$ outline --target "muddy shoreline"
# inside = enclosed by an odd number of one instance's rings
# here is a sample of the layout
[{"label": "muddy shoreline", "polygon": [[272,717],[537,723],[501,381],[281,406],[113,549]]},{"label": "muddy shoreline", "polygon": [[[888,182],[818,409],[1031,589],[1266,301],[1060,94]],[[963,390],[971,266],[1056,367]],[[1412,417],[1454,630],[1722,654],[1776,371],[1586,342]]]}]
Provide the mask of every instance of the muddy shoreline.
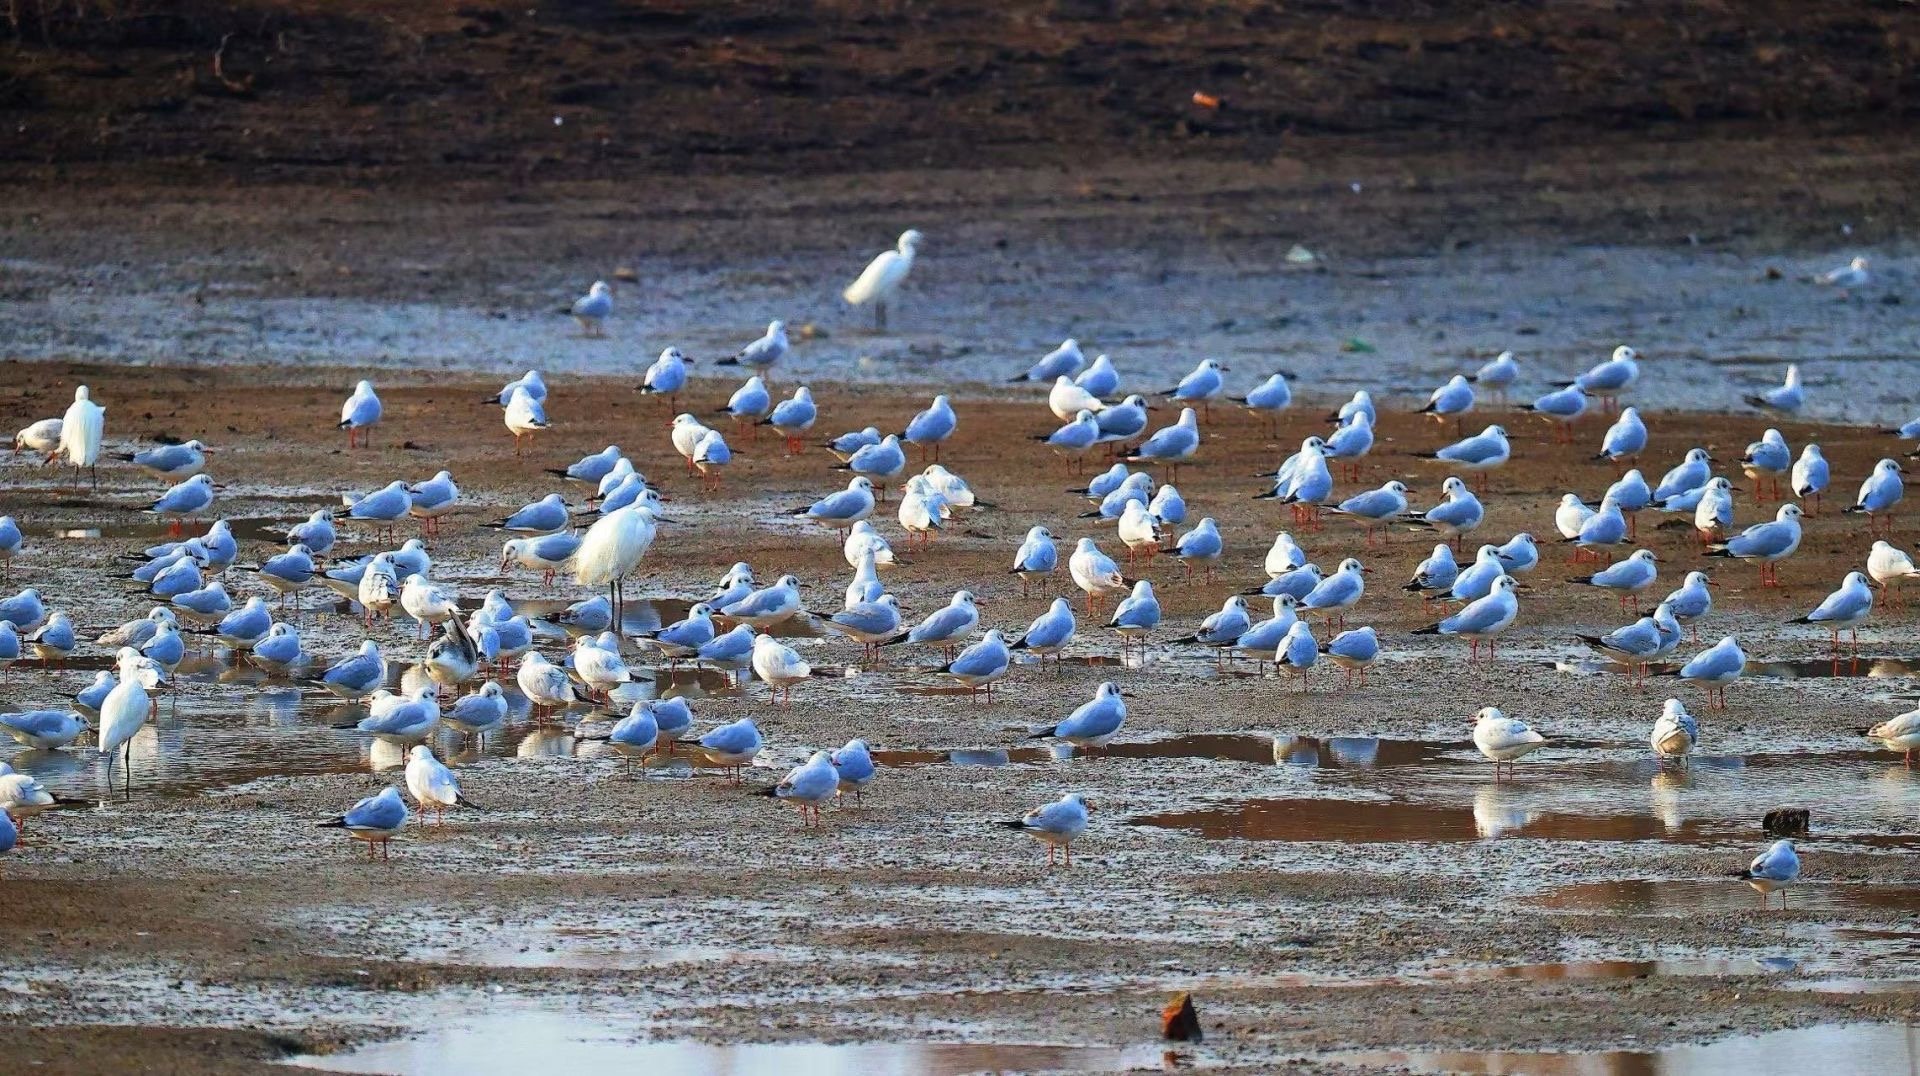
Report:
[{"label": "muddy shoreline", "polygon": [[[1375,624],[1393,654],[1362,691],[1220,674],[1205,657],[1157,645],[1141,670],[1096,663],[1020,669],[992,706],[932,693],[924,655],[797,691],[792,711],[770,712],[761,693],[696,698],[699,728],[748,713],[764,719],[770,745],[748,785],[768,784],[809,749],[860,735],[898,756],[863,803],[832,812],[821,834],[698,766],[630,775],[568,722],[536,729],[517,717],[502,743],[459,762],[463,790],[488,809],[406,835],[389,864],[369,864],[311,823],[394,778],[383,753],[330,728],[332,701],[290,685],[194,675],[135,754],[135,800],[43,816],[32,842],[0,862],[14,909],[0,1008],[55,1071],[88,1071],[147,1046],[104,1023],[170,1029],[152,1045],[154,1065],[245,1071],[271,1058],[443,1027],[581,1050],[597,1043],[1075,1043],[1136,1051],[1065,1059],[1089,1069],[1158,1064],[1152,1019],[1172,989],[1196,989],[1209,1035],[1197,1063],[1342,1071],[1341,1052],[1417,1049],[1650,1049],[1778,1029],[1897,1021],[1910,1012],[1920,959],[1910,821],[1920,796],[1911,773],[1852,734],[1867,716],[1906,709],[1915,684],[1903,662],[1741,683],[1724,715],[1683,691],[1707,730],[1702,757],[1686,776],[1657,768],[1643,743],[1663,690],[1631,691],[1614,672],[1585,673],[1574,634],[1616,624],[1612,600],[1554,581],[1572,572],[1552,549],[1496,668],[1459,672],[1456,646],[1405,634],[1431,618],[1396,588],[1431,542],[1403,532],[1372,552],[1338,522],[1302,540],[1321,561],[1361,554],[1376,571],[1353,621]],[[834,539],[779,517],[835,483],[817,449],[792,460],[749,440],[719,496],[700,496],[668,453],[665,401],[638,401],[625,378],[552,377],[554,429],[526,461],[511,457],[484,379],[416,376],[384,386],[389,414],[375,449],[346,455],[331,424],[346,372],[295,368],[114,368],[17,363],[0,402],[8,416],[38,417],[85,377],[108,402],[110,437],[213,432],[227,515],[290,522],[337,490],[451,467],[470,504],[433,548],[436,576],[544,599],[535,579],[499,580],[496,535],[475,526],[550,489],[543,471],[616,439],[672,497],[676,519],[648,559],[646,596],[695,597],[734,559],[817,581],[831,605],[846,573]],[[1002,564],[1025,526],[1066,514],[1068,476],[1013,460],[995,446],[1051,425],[1032,390],[1002,389],[968,401],[947,462],[996,502],[888,581],[910,613],[929,610],[963,581],[980,592],[987,622],[1016,629],[1038,612]],[[37,531],[12,585],[37,584],[88,628],[141,614],[141,600],[81,583],[142,537],[57,540],[41,529],[122,528],[154,482],[110,469],[97,496],[14,459],[0,507]],[[1249,497],[1283,445],[1318,427],[1320,409],[1302,402],[1269,440],[1254,419],[1220,409],[1200,460],[1178,483],[1197,512],[1218,516],[1231,550],[1220,581],[1188,587],[1168,565],[1153,569],[1170,625],[1188,626],[1249,582],[1282,515]],[[1741,566],[1718,568],[1720,608],[1705,633],[1741,632],[1762,659],[1818,665],[1825,634],[1786,625],[1850,567],[1863,540],[1857,522],[1827,514],[1769,594]],[[1540,531],[1561,488],[1596,494],[1613,472],[1515,421],[1516,461],[1495,476],[1486,532]],[[956,766],[947,750],[1015,748],[1112,677],[1139,694],[1120,744],[1100,756]],[[1808,877],[1789,914],[1760,914],[1742,885],[1723,879],[1759,845],[1758,815],[1788,799],[1815,808]],[[1104,806],[1071,871],[1046,872],[1038,848],[987,823],[1070,787]],[[1491,695],[1564,741],[1497,788],[1465,739],[1467,717]],[[919,394],[816,380],[822,431],[905,421]],[[1429,421],[1388,413],[1365,480],[1403,476],[1430,500],[1440,476],[1409,454],[1445,436]],[[1734,456],[1758,425],[1749,418],[1699,414],[1656,423],[1650,468],[1695,442]],[[1789,440],[1820,439],[1838,475],[1854,478],[1894,443],[1868,429],[1787,423]],[[12,669],[14,705],[51,705],[91,676],[21,663]],[[300,622],[310,652],[333,657],[358,645],[359,621],[325,611]],[[1913,658],[1911,612],[1879,614],[1862,635],[1869,656]],[[64,794],[101,796],[104,771],[86,750],[47,775]],[[1699,562],[1683,533],[1650,528],[1665,584]],[[810,660],[844,666],[858,648],[801,637]],[[419,656],[404,621],[374,631],[396,654]],[[864,1063],[931,1072],[943,1062],[924,1053]],[[1084,656],[1115,654],[1112,642],[1082,623]],[[688,394],[707,407],[729,389],[708,379]],[[408,1068],[404,1054],[368,1054],[362,1064]],[[1110,544],[1110,523],[1076,526]]]}]

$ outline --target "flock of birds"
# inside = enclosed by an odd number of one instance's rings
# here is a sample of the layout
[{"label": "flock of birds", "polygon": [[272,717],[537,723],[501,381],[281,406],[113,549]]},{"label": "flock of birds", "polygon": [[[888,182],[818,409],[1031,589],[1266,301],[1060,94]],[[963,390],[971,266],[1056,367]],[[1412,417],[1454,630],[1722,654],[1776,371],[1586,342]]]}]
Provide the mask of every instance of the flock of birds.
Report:
[{"label": "flock of birds", "polygon": [[[198,636],[207,636],[266,670],[368,705],[357,731],[410,748],[403,783],[421,818],[467,804],[455,774],[425,742],[442,724],[476,737],[503,727],[509,703],[495,676],[509,671],[538,718],[583,702],[612,706],[623,686],[649,677],[624,658],[629,642],[665,660],[751,674],[789,705],[793,688],[823,675],[773,631],[798,616],[862,645],[862,661],[878,663],[897,644],[940,652],[939,673],[988,701],[1021,652],[1055,661],[1080,636],[1075,604],[1059,596],[1017,636],[989,627],[970,589],[913,622],[881,579],[899,560],[875,521],[896,481],[901,495],[892,510],[908,545],[925,545],[956,519],[989,506],[938,457],[961,423],[950,397],[939,394],[897,434],[872,426],[821,441],[847,484],[791,514],[836,531],[852,577],[839,610],[808,609],[792,574],[763,583],[740,562],[677,623],[623,638],[624,590],[668,519],[658,490],[615,444],[550,473],[590,495],[583,517],[556,491],[487,524],[508,536],[499,562],[606,591],[551,617],[575,642],[558,664],[538,649],[544,633],[496,588],[469,614],[454,583],[434,578],[427,542],[465,501],[450,472],[344,497],[286,532],[287,549],[244,568],[261,592],[236,600],[224,581],[241,548],[226,520],[191,538],[185,525],[212,513],[218,490],[206,471],[213,448],[196,440],[112,456],[172,485],[145,510],[170,524],[172,538],[141,551],[129,576],[157,604],[94,642],[116,657],[67,708],[0,714],[0,730],[34,749],[64,749],[91,732],[111,782],[117,757],[130,776],[132,741]],[[1569,491],[1554,511],[1552,539],[1596,567],[1572,582],[1616,595],[1630,622],[1581,642],[1642,678],[1681,647],[1714,607],[1711,576],[1696,570],[1642,615],[1637,605],[1658,583],[1661,559],[1634,545],[1642,512],[1689,520],[1706,555],[1754,563],[1770,587],[1835,477],[1816,443],[1795,452],[1770,428],[1735,463],[1762,502],[1791,495],[1768,520],[1734,530],[1734,485],[1698,447],[1651,482],[1637,466],[1649,444],[1647,421],[1623,400],[1643,375],[1640,354],[1624,345],[1581,375],[1513,409],[1546,420],[1570,443],[1578,420],[1596,410],[1616,414],[1591,458],[1621,470],[1594,505]],[[1125,394],[1114,363],[1067,340],[1010,380],[1048,386],[1046,406],[1061,426],[1032,440],[1082,474],[1090,460],[1113,461],[1079,488],[1095,526],[1112,526],[1121,561],[1083,535],[1064,558],[1065,574],[1124,651],[1147,648],[1163,621],[1148,569],[1164,554],[1209,583],[1228,550],[1213,517],[1194,520],[1175,480],[1202,450],[1201,425],[1216,404],[1238,406],[1275,424],[1294,403],[1294,377],[1281,371],[1240,395],[1228,395],[1227,366],[1207,359],[1159,396],[1179,406],[1177,419],[1155,429],[1148,394]],[[1452,609],[1413,634],[1461,638],[1484,661],[1520,615],[1520,578],[1542,564],[1541,541],[1528,531],[1463,552],[1485,520],[1490,477],[1513,456],[1502,424],[1467,433],[1464,418],[1522,382],[1521,362],[1508,352],[1435,388],[1419,411],[1453,427],[1458,439],[1418,456],[1449,471],[1439,502],[1418,508],[1401,481],[1341,496],[1335,473],[1355,477],[1373,446],[1378,404],[1360,390],[1264,478],[1301,533],[1322,530],[1329,516],[1359,525],[1367,548],[1389,528],[1413,528],[1441,538],[1402,589]],[[1222,663],[1248,657],[1307,688],[1322,661],[1361,681],[1384,652],[1378,631],[1344,624],[1367,595],[1369,568],[1355,555],[1325,573],[1286,530],[1264,554],[1265,582],[1237,594],[1170,645],[1210,649]],[[716,488],[733,456],[726,438],[778,433],[789,455],[806,452],[819,411],[807,386],[776,397],[768,380],[792,348],[781,320],[723,364],[749,373],[721,410],[727,430],[680,412],[668,435],[689,474]],[[368,632],[398,606],[426,643],[424,660],[391,692],[388,654],[374,638],[328,666],[306,653],[296,624],[309,586],[346,598]],[[1834,648],[1920,571],[1909,555],[1881,538],[1832,593],[1794,622],[1827,627]],[[865,741],[855,738],[837,751],[817,751],[767,791],[817,825],[823,804],[868,788],[878,771]],[[26,654],[57,664],[83,645],[72,619],[31,587],[0,601],[0,671]],[[98,476],[106,411],[82,385],[65,414],[21,429],[14,446]],[[632,760],[671,753],[693,733],[693,708],[678,698],[639,700],[606,734],[613,750]],[[1126,725],[1126,692],[1110,681],[1065,718],[1032,734],[1085,748],[1107,745]],[[1491,706],[1478,713],[1471,740],[1502,777],[1549,739]],[[873,306],[880,325],[923,239],[909,230],[843,293],[850,304]],[[519,452],[548,425],[546,380],[533,370],[491,395]],[[328,821],[383,855],[410,812],[392,786]],[[1731,634],[1678,664],[1677,679],[1704,688],[1713,707],[1747,669],[1747,652]],[[1007,823],[1070,855],[1094,807],[1071,793]],[[0,852],[11,848],[27,819],[60,803],[32,777],[0,767]],[[766,743],[750,717],[699,734],[692,749],[737,780]],[[1878,538],[1905,494],[1900,462],[1886,458],[1865,477],[1846,512],[1864,515]],[[1023,593],[1051,587],[1064,562],[1054,532],[1033,526],[1010,558]],[[1667,699],[1648,739],[1659,758],[1683,761],[1699,742],[1699,724],[1677,697]],[[369,445],[384,412],[374,385],[361,380],[339,411],[350,449]],[[1758,856],[1743,875],[1764,896],[1793,882],[1800,867],[1790,839]],[[689,387],[689,358],[670,347],[646,370],[640,392],[677,400]],[[1807,404],[1799,369],[1788,366],[1782,384],[1744,400],[1767,413],[1794,416]],[[1910,761],[1920,742],[1919,709],[1865,731]],[[422,531],[395,548],[349,559],[333,554],[346,526],[392,542],[409,522]],[[599,282],[569,310],[588,334],[601,334],[614,306],[610,288]],[[24,551],[16,519],[0,516],[0,569]],[[1852,289],[1868,283],[1862,259],[1827,280]],[[1920,438],[1920,418],[1893,433]],[[447,705],[441,694],[480,682]],[[910,452],[927,465],[908,477]]]}]

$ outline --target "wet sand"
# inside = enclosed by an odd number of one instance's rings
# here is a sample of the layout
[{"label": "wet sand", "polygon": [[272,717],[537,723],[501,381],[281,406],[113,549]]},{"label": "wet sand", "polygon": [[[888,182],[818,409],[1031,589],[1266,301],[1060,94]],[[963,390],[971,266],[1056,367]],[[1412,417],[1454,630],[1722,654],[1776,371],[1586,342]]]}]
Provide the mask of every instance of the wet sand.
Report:
[{"label": "wet sand", "polygon": [[[1252,677],[1161,641],[1140,668],[1113,666],[1116,643],[1083,618],[1075,658],[1057,670],[1020,665],[989,706],[934,692],[927,653],[796,689],[792,710],[770,710],[762,689],[695,699],[698,728],[752,713],[770,741],[742,790],[700,766],[630,774],[566,721],[514,727],[459,766],[464,793],[484,808],[405,835],[390,862],[370,864],[316,822],[396,778],[319,692],[201,669],[135,744],[133,802],[46,814],[4,862],[11,940],[0,960],[0,1013],[31,1030],[18,1049],[58,1071],[98,1071],[139,1054],[158,1070],[244,1071],[293,1053],[347,1069],[422,1068],[444,1040],[497,1067],[639,1042],[1052,1044],[1093,1053],[815,1053],[809,1064],[897,1071],[1060,1065],[1096,1069],[1158,1065],[1156,1013],[1172,990],[1195,990],[1208,1040],[1181,1052],[1204,1065],[1337,1070],[1409,1064],[1380,1050],[1649,1050],[1776,1029],[1896,1021],[1911,1014],[1920,956],[1913,827],[1920,780],[1853,730],[1912,706],[1913,615],[1876,612],[1857,665],[1824,662],[1825,632],[1789,625],[1858,562],[1865,528],[1829,503],[1773,594],[1744,566],[1722,566],[1707,640],[1732,631],[1782,673],[1737,684],[1725,714],[1680,690],[1703,724],[1702,754],[1686,772],[1653,764],[1644,737],[1665,693],[1595,670],[1571,635],[1618,625],[1613,599],[1559,582],[1574,571],[1550,549],[1494,666],[1463,668],[1464,645],[1406,634],[1433,617],[1398,589],[1432,541],[1402,530],[1371,552],[1342,521],[1300,539],[1323,566],[1355,553],[1375,572],[1352,622],[1377,626],[1390,652],[1361,690]],[[554,430],[516,460],[482,378],[398,371],[380,382],[388,410],[374,449],[347,453],[331,422],[354,371],[303,366],[111,369],[51,363],[12,366],[1,409],[16,425],[60,410],[78,379],[97,387],[113,439],[211,435],[224,515],[251,521],[244,562],[326,496],[451,468],[469,504],[434,545],[435,572],[474,596],[498,584],[520,599],[581,598],[580,588],[498,577],[497,534],[476,527],[553,488],[543,471],[616,440],[675,500],[637,589],[648,598],[698,598],[733,560],[812,581],[815,608],[836,603],[847,573],[832,535],[782,516],[839,483],[819,449],[793,459],[746,439],[719,495],[700,494],[666,444],[667,403],[633,396],[631,378],[551,377]],[[988,624],[1017,630],[1044,606],[1005,572],[1019,534],[1078,510],[1067,475],[1004,447],[1053,426],[1034,389],[985,390],[961,400],[961,432],[942,457],[998,507],[974,514],[887,579],[911,615],[972,587]],[[149,605],[98,582],[102,569],[162,530],[133,512],[159,485],[126,468],[106,468],[99,494],[13,459],[0,505],[35,528],[12,585],[37,585],[85,627],[116,625]],[[1298,404],[1271,439],[1252,417],[1216,409],[1199,460],[1179,478],[1193,514],[1218,517],[1230,550],[1220,579],[1189,586],[1165,559],[1151,569],[1173,638],[1261,574],[1260,559],[1285,513],[1250,497],[1285,449],[1321,427],[1322,399]],[[1515,416],[1516,460],[1493,477],[1485,535],[1548,534],[1551,505],[1567,487],[1595,497],[1614,471],[1587,459],[1602,423],[1589,419],[1572,449]],[[820,833],[754,792],[807,754],[857,735],[892,753],[866,801],[831,810]],[[1786,914],[1761,912],[1734,872],[1763,844],[1759,816],[1787,803],[1814,810],[1806,877]],[[1027,731],[1068,713],[1107,678],[1136,693],[1121,743],[1083,758],[1028,751]],[[989,824],[1073,789],[1099,807],[1072,869],[1046,870],[1040,846]],[[1494,701],[1559,741],[1499,784],[1466,742],[1471,713]],[[815,380],[820,433],[904,422],[924,398],[884,386]],[[1398,411],[1385,416],[1364,483],[1404,477],[1429,504],[1442,475],[1411,456],[1452,432]],[[1646,467],[1657,473],[1695,442],[1734,459],[1761,421],[1701,414],[1657,421]],[[1793,445],[1818,437],[1843,492],[1898,442],[1867,429],[1787,423]],[[66,795],[105,796],[104,768],[86,750],[13,760]],[[18,664],[8,706],[53,706],[92,676]],[[301,620],[308,650],[330,660],[358,645],[359,621],[328,611]],[[1686,532],[1642,526],[1666,587],[1702,563]],[[1882,1032],[1824,1031],[1814,1048],[1839,1065],[1894,1057]],[[791,1065],[799,1055],[699,1053],[632,1055],[690,1067]],[[844,669],[859,650],[842,641],[796,638],[815,665]],[[374,629],[392,655],[420,656],[405,619]],[[442,1037],[358,1055],[338,1048],[436,1030]],[[730,387],[702,380],[682,408],[717,407]],[[1111,525],[1076,519],[1061,539],[1092,535],[1114,550]],[[1738,521],[1760,518],[1745,492]]]}]

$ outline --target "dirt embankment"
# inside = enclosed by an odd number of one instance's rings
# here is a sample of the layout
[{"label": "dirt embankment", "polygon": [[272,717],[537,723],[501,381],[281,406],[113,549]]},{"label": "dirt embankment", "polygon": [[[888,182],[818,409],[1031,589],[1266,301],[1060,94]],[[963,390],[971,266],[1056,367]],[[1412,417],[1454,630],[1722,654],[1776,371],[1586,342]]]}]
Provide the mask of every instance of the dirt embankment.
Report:
[{"label": "dirt embankment", "polygon": [[339,0],[208,2],[14,0],[0,16],[0,167],[18,175],[83,164],[162,175],[219,173],[247,179],[390,173],[523,179],[688,171],[781,173],[998,164],[1081,164],[1100,157],[1186,155],[1262,158],[1331,135],[1348,143],[1537,145],[1659,129],[1689,137],[1709,121],[1898,131],[1910,123],[1920,54],[1920,9],[1894,0],[1835,2],[1436,5],[1413,0],[1289,3],[1099,0],[1023,3],[850,0],[637,3]]}]

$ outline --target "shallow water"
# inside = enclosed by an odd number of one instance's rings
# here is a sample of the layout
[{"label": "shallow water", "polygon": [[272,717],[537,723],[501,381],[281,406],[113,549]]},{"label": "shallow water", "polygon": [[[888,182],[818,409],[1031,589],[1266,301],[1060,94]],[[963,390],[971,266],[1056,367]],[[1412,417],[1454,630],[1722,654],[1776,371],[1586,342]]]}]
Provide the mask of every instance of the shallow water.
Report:
[{"label": "shallow water", "polygon": [[479,1002],[477,1016],[453,1021],[404,1039],[374,1043],[334,1055],[305,1055],[288,1059],[290,1063],[336,1072],[422,1074],[456,1072],[478,1076],[517,1076],[528,1071],[554,1067],[588,1071],[636,1071],[658,1076],[702,1076],[719,1071],[739,1076],[807,1074],[811,1076],[945,1076],[994,1071],[1109,1071],[1142,1067],[1159,1069],[1163,1051],[1160,1045],[1082,1046],[1035,1044],[888,1043],[822,1044],[721,1044],[644,1041],[645,1029],[630,1019],[604,1018],[584,1013]]},{"label": "shallow water", "polygon": [[1508,1051],[1384,1051],[1338,1054],[1333,1059],[1354,1064],[1404,1068],[1423,1073],[1458,1073],[1497,1076],[1713,1076],[1742,1072],[1765,1073],[1817,1072],[1824,1076],[1883,1076],[1920,1071],[1920,1025],[1856,1024],[1815,1026],[1654,1051],[1534,1052]]}]

